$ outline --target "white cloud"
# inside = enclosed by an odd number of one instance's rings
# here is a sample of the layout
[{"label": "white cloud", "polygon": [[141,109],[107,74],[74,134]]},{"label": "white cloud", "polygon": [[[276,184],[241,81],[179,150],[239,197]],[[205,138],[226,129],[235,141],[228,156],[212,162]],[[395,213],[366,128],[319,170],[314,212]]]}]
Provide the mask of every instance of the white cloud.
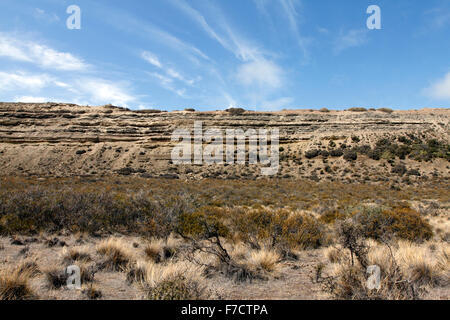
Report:
[{"label": "white cloud", "polygon": [[425,89],[425,93],[430,97],[437,100],[445,100],[450,101],[450,72],[446,74],[444,78],[440,79],[433,84],[429,88]]},{"label": "white cloud", "polygon": [[264,59],[260,59],[245,64],[239,67],[237,74],[238,80],[243,84],[248,86],[257,85],[261,87],[277,88],[282,85],[282,69],[272,62]]},{"label": "white cloud", "polygon": [[341,32],[338,38],[335,40],[334,49],[335,54],[337,54],[348,48],[361,46],[362,45],[366,43],[367,43],[367,30],[363,29],[353,29],[355,30],[350,30],[346,33]]},{"label": "white cloud", "polygon": [[34,75],[22,72],[9,73],[5,72],[0,72],[0,91],[9,90],[25,89],[34,91],[39,90],[46,86],[52,82],[52,78],[46,74],[42,74]]},{"label": "white cloud", "polygon": [[162,64],[161,63],[156,55],[150,52],[146,51],[143,51],[141,55],[143,59],[150,63],[151,64],[159,68],[162,68]]},{"label": "white cloud", "polygon": [[136,100],[132,95],[128,93],[126,88],[122,85],[110,82],[103,79],[97,79],[90,78],[86,79],[79,79],[77,82],[77,87],[81,92],[83,94],[88,95],[88,102],[95,104],[106,104],[110,103],[115,104],[126,107],[132,102]]},{"label": "white cloud", "polygon": [[15,60],[33,63],[45,69],[52,69],[68,71],[75,71],[85,70],[88,66],[80,59],[69,53],[61,52],[55,50],[47,46],[30,41],[19,40],[4,33],[0,33],[0,57],[3,56]]},{"label": "white cloud", "polygon": [[26,96],[22,96],[20,97],[16,97],[14,100],[14,102],[31,103],[42,103],[58,101],[59,100],[51,98],[43,97]]}]

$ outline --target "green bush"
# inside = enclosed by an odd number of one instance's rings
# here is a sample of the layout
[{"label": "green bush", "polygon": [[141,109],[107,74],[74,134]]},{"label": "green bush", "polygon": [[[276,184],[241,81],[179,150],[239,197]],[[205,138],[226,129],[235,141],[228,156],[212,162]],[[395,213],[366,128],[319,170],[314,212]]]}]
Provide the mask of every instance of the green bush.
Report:
[{"label": "green bush", "polygon": [[169,279],[162,281],[153,287],[145,287],[146,298],[150,300],[197,300],[202,299],[204,290],[197,282],[193,281],[189,281],[181,275],[180,275],[172,279]]},{"label": "green bush", "polygon": [[396,236],[397,238],[419,242],[430,239],[433,235],[431,226],[421,217],[419,213],[408,207],[402,206],[397,206],[390,209],[383,209],[378,207],[372,208],[361,208],[359,212],[354,215],[353,219],[361,228],[365,237],[377,240],[383,239],[383,237]]}]

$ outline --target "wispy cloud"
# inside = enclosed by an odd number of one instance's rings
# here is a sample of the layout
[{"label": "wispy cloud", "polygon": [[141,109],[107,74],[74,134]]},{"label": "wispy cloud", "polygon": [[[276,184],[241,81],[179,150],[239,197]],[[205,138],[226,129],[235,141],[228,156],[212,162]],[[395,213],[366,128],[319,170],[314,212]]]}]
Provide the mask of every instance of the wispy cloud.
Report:
[{"label": "wispy cloud", "polygon": [[437,100],[448,101],[450,102],[450,72],[449,72],[441,79],[432,84],[429,88],[425,89],[425,94],[433,99]]},{"label": "wispy cloud", "polygon": [[368,42],[367,35],[367,30],[363,29],[355,29],[345,32],[340,31],[340,34],[334,43],[334,53],[337,54],[349,48],[353,47],[357,47],[363,45]]},{"label": "wispy cloud", "polygon": [[51,69],[69,71],[78,71],[85,70],[89,67],[84,61],[69,53],[55,50],[45,45],[36,42],[25,40],[21,40],[5,33],[0,33],[0,56],[6,57],[10,59],[15,60],[32,63],[37,65],[45,69]]},{"label": "wispy cloud", "polygon": [[245,40],[235,31],[217,7],[210,5],[211,10],[215,12],[214,21],[220,26],[221,32],[215,29],[208,23],[206,18],[197,10],[193,8],[186,3],[179,0],[171,0],[170,2],[184,13],[201,27],[205,33],[215,40],[225,49],[231,52],[240,60],[245,61],[255,60],[263,54],[261,49]]},{"label": "wispy cloud", "polygon": [[160,60],[157,55],[154,54],[147,51],[144,51],[141,55],[143,59],[151,64],[165,73],[164,75],[158,72],[153,72],[147,73],[154,78],[158,79],[160,84],[162,87],[171,91],[182,97],[185,97],[185,88],[177,89],[174,82],[179,81],[187,85],[192,86],[195,82],[200,80],[202,77],[197,77],[197,79],[189,79],[182,75],[181,72],[176,70],[172,67],[166,67]]},{"label": "wispy cloud", "polygon": [[[227,20],[219,8],[212,5],[208,6],[210,15],[214,17],[210,19],[216,24],[216,29],[214,29],[203,14],[186,3],[178,0],[171,0],[170,2],[184,13],[190,18],[212,39],[219,43],[225,49],[230,52],[241,62],[237,68],[234,76],[241,84],[254,91],[254,96],[260,96],[261,98],[266,94],[262,91],[269,90],[280,87],[282,83],[283,69],[270,59],[271,53],[245,39]],[[226,97],[229,104],[232,105],[236,103],[227,93]]]},{"label": "wispy cloud", "polygon": [[258,59],[258,60],[244,64],[238,69],[237,76],[238,80],[243,84],[247,86],[251,86],[255,85],[261,88],[277,88],[281,86],[282,82],[282,69],[272,62],[264,59]]},{"label": "wispy cloud", "polygon": [[143,51],[141,55],[143,59],[154,66],[159,67],[157,68],[162,68],[162,65],[159,59],[156,55],[152,53],[147,51]]},{"label": "wispy cloud", "polygon": [[206,33],[212,38],[221,44],[224,48],[230,49],[228,42],[223,37],[218,35],[218,34],[208,23],[205,18],[201,13],[190,6],[184,1],[176,0],[170,0],[170,4],[171,3],[181,10],[192,19],[201,26]]},{"label": "wispy cloud", "polygon": [[60,21],[60,20],[59,16],[54,13],[51,13],[47,12],[43,9],[39,8],[35,8],[33,12],[33,16],[37,19],[48,23],[52,23]]},{"label": "wispy cloud", "polygon": [[22,90],[24,89],[28,90],[35,91],[39,90],[45,87],[54,81],[49,75],[45,74],[31,74],[24,72],[19,71],[10,73],[6,72],[0,72],[0,91],[18,90]]},{"label": "wispy cloud", "polygon": [[[95,6],[97,7],[98,11],[104,13],[100,16],[105,17],[104,21],[119,30],[136,35],[143,38],[160,43],[179,52],[183,56],[187,57],[193,61],[198,58],[208,61],[212,60],[201,50],[192,44],[183,40],[167,31],[162,29],[151,23],[142,20],[124,11],[116,9],[111,6],[106,6],[96,2]],[[120,23],[116,23],[116,21],[120,21]]]},{"label": "wispy cloud", "polygon": [[157,72],[151,72],[153,73],[148,73],[150,76],[158,80],[159,85],[163,87],[163,88],[172,92],[176,94],[181,97],[186,98],[186,89],[184,88],[177,88],[174,83],[174,79],[172,77],[161,74]]},{"label": "wispy cloud", "polygon": [[441,29],[449,25],[450,25],[450,5],[445,6],[437,7],[427,11],[424,13],[426,17],[430,27],[433,29]]},{"label": "wispy cloud", "polygon": [[297,8],[300,4],[300,1],[296,0],[280,0],[283,9],[288,19],[290,27],[294,35],[301,50],[302,50],[306,59],[308,55],[306,48],[306,40],[301,36],[298,25],[299,15]]}]

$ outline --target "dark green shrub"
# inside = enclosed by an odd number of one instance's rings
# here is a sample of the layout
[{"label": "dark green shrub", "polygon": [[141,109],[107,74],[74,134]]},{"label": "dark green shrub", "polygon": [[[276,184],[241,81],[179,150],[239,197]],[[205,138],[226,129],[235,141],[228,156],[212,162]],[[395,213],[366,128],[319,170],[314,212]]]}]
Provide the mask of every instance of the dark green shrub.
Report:
[{"label": "dark green shrub", "polygon": [[334,149],[330,150],[330,155],[333,157],[340,157],[344,154],[343,150],[339,148],[340,149]]},{"label": "dark green shrub", "polygon": [[316,149],[312,150],[309,150],[305,152],[305,156],[306,158],[311,159],[315,158],[320,155],[320,150]]},{"label": "dark green shrub", "polygon": [[348,161],[353,161],[357,160],[357,152],[353,149],[349,149],[344,152],[344,159]]}]

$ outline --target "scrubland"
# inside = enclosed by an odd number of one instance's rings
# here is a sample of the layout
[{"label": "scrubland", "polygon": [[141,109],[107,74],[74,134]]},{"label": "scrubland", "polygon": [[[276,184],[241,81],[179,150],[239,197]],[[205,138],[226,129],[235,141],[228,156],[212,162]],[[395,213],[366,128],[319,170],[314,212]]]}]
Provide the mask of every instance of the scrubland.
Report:
[{"label": "scrubland", "polygon": [[[394,188],[388,183],[369,184],[295,179],[226,180],[207,179],[192,181],[130,177],[52,178],[40,179],[4,177],[0,182],[0,299],[450,299],[450,247],[449,184],[446,179],[430,179],[418,185],[401,185]],[[75,264],[81,269],[81,290],[68,290],[65,268]],[[376,264],[381,270],[381,285],[379,289],[368,289],[366,268]]]}]

